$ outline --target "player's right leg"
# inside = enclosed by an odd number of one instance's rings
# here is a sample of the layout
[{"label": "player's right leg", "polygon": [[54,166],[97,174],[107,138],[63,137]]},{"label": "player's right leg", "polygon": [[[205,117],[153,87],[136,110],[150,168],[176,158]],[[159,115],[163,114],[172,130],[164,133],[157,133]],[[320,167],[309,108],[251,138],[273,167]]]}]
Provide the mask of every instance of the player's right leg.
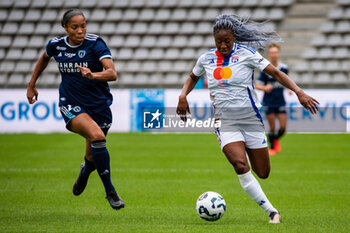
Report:
[{"label": "player's right leg", "polygon": [[86,113],[82,113],[72,119],[69,126],[72,131],[81,135],[88,140],[91,144],[91,154],[93,158],[94,164],[98,172],[102,182],[105,188],[107,198],[112,208],[117,209],[123,208],[125,205],[122,199],[118,195],[111,181],[110,170],[110,159],[108,151],[106,147],[106,141],[105,134],[93,119]]}]

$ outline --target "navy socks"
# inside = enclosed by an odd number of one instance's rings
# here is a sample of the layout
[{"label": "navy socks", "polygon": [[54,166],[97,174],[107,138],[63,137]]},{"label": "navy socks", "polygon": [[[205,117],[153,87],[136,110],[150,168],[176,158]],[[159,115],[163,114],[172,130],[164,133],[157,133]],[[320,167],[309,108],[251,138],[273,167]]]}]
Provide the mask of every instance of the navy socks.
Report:
[{"label": "navy socks", "polygon": [[84,178],[88,178],[91,172],[93,172],[95,170],[95,166],[93,161],[91,161],[87,160],[85,156],[84,155],[85,164],[84,168],[82,170],[82,175]]},{"label": "navy socks", "polygon": [[105,188],[106,193],[108,193],[111,191],[115,190],[115,189],[111,182],[110,169],[110,159],[108,151],[106,147],[106,140],[101,140],[97,141],[92,141],[91,144],[91,149],[92,155],[94,162],[94,164],[101,179]]}]

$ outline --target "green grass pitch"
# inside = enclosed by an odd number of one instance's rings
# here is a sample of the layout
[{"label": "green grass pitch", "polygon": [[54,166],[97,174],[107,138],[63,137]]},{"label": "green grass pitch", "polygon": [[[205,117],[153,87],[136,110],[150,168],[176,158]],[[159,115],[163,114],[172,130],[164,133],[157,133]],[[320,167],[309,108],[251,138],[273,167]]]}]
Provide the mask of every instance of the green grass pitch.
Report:
[{"label": "green grass pitch", "polygon": [[[0,135],[0,232],[197,232],[350,232],[350,134],[288,134],[282,139],[283,152],[271,158],[272,170],[268,179],[259,181],[271,202],[281,212],[283,223],[276,225],[268,224],[268,217],[243,191],[233,169],[221,152],[214,134],[168,134],[127,133],[123,134],[110,134],[107,139],[111,157],[112,177],[114,184],[126,203],[126,208],[117,212],[111,209],[105,197],[103,186],[96,172],[91,175],[87,188],[81,196],[77,197],[72,195],[72,186],[77,176],[84,152],[84,140],[79,136],[72,134],[47,134],[43,135],[29,134]],[[202,193],[209,190],[218,192],[226,199],[227,210],[223,218],[215,222],[206,222],[198,217],[195,210],[196,199]]]}]

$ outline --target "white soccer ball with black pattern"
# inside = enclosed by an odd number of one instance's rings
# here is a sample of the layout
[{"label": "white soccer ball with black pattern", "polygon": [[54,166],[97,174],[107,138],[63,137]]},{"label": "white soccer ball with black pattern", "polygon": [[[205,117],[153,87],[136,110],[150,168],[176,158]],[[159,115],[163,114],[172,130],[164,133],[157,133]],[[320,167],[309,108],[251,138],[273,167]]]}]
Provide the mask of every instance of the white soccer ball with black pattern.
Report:
[{"label": "white soccer ball with black pattern", "polygon": [[225,201],[221,195],[215,192],[209,191],[204,193],[197,199],[196,206],[196,210],[200,217],[208,221],[215,221],[221,218],[224,214],[226,209],[226,205]]}]

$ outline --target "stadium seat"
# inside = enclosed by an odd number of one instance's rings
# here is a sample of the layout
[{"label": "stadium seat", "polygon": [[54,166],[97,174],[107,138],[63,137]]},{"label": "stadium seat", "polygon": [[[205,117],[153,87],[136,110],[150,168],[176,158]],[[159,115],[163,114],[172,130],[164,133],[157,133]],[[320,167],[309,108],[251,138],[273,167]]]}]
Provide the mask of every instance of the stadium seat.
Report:
[{"label": "stadium seat", "polygon": [[47,7],[50,8],[62,8],[64,3],[64,2],[63,0],[59,0],[51,1],[48,0],[48,2]]},{"label": "stadium seat", "polygon": [[115,33],[115,24],[113,23],[103,23],[102,22],[101,27],[100,33],[103,35],[114,35]]},{"label": "stadium seat", "polygon": [[342,19],[343,17],[343,9],[341,8],[335,8],[331,9],[328,13],[328,18],[331,19],[335,20]]},{"label": "stadium seat", "polygon": [[113,9],[109,10],[107,15],[106,18],[107,21],[114,21],[119,22],[120,19],[121,21],[122,15],[122,11],[118,9]]},{"label": "stadium seat", "polygon": [[134,84],[136,85],[143,86],[148,85],[148,74],[143,73],[139,73],[135,75],[134,80]]},{"label": "stadium seat", "polygon": [[186,45],[187,47],[187,37],[182,35],[181,36],[177,35],[179,36],[175,36],[173,39],[173,42],[172,47],[181,48],[185,47]]},{"label": "stadium seat", "polygon": [[19,86],[23,84],[24,82],[24,76],[23,74],[13,73],[9,76],[8,82],[7,82],[9,86]]},{"label": "stadium seat", "polygon": [[310,70],[310,66],[308,62],[306,61],[304,62],[300,62],[296,63],[293,67],[293,71],[294,70],[298,72],[305,72]]},{"label": "stadium seat", "polygon": [[192,47],[197,48],[202,47],[203,42],[203,38],[202,36],[194,35],[195,36],[190,36],[188,42],[191,46]]},{"label": "stadium seat", "polygon": [[111,8],[114,2],[114,0],[105,0],[101,1],[97,1],[97,6],[95,7],[100,8]]},{"label": "stadium seat", "polygon": [[44,37],[40,36],[32,36],[29,41],[28,43],[28,47],[35,48],[44,48],[46,43],[46,40],[45,42]]},{"label": "stadium seat", "polygon": [[344,71],[348,71],[349,73],[350,61],[350,60],[345,60],[341,62],[341,70]]},{"label": "stadium seat", "polygon": [[178,58],[180,54],[180,53],[179,49],[175,48],[170,48],[166,50],[165,53],[164,58],[170,60],[174,60],[178,59]]},{"label": "stadium seat", "polygon": [[187,20],[194,21],[200,21],[202,19],[203,15],[203,13],[201,9],[191,9],[190,11],[189,9]]},{"label": "stadium seat", "polygon": [[350,19],[350,7],[346,8],[346,9],[343,16],[344,19]]},{"label": "stadium seat", "polygon": [[118,82],[113,82],[113,85],[122,85],[120,86],[127,85],[133,85],[134,83],[134,74],[126,73],[125,74],[121,74],[119,80],[118,78]]},{"label": "stadium seat", "polygon": [[323,46],[327,44],[327,40],[326,36],[322,35],[314,37],[313,37],[311,41],[311,45],[318,47]]},{"label": "stadium seat", "polygon": [[203,8],[208,8],[210,6],[211,0],[196,0],[194,3],[194,7]]},{"label": "stadium seat", "polygon": [[170,18],[171,13],[170,10],[166,9],[160,9],[156,12],[154,20],[155,19],[157,21],[168,21]]},{"label": "stadium seat", "polygon": [[45,0],[34,0],[36,1],[32,1],[31,8],[40,8],[40,9],[45,7],[47,5],[47,1]]},{"label": "stadium seat", "polygon": [[8,12],[6,10],[2,9],[0,9],[0,20],[1,22],[5,22],[5,21],[8,17]]},{"label": "stadium seat", "polygon": [[173,62],[169,61],[160,61],[158,64],[158,71],[163,72],[169,72],[173,71]]},{"label": "stadium seat", "polygon": [[130,23],[122,22],[117,25],[115,33],[118,35],[121,34],[121,35],[128,34],[126,35],[130,34],[131,30],[131,25]]},{"label": "stadium seat", "polygon": [[142,70],[142,72],[149,72],[153,73],[156,69],[157,71],[157,67],[156,62],[152,61],[146,61],[142,63],[140,70]]},{"label": "stadium seat", "polygon": [[315,48],[309,48],[305,50],[304,51],[302,54],[302,58],[308,59],[312,59],[317,57],[317,49]]},{"label": "stadium seat", "polygon": [[9,22],[5,23],[2,29],[1,33],[4,35],[15,35],[17,33],[18,29],[18,24],[14,22]]},{"label": "stadium seat", "polygon": [[338,72],[333,74],[332,75],[332,83],[337,84],[348,85],[349,83],[349,79],[344,73],[340,73]]},{"label": "stadium seat", "polygon": [[333,34],[329,35],[327,42],[327,45],[330,46],[340,46],[338,45],[342,44],[342,42],[343,40],[341,35],[339,34]]},{"label": "stadium seat", "polygon": [[165,76],[162,81],[163,85],[171,85],[178,84],[180,83],[179,76],[178,74],[174,73],[166,73]]},{"label": "stadium seat", "polygon": [[57,15],[57,11],[55,10],[49,9],[45,9],[43,12],[41,19],[44,22],[51,22],[56,20],[58,16]]},{"label": "stadium seat", "polygon": [[179,30],[179,28],[180,28],[178,23],[174,22],[168,22],[170,23],[166,23],[164,29],[164,33],[167,34],[171,35],[172,34],[177,34]]},{"label": "stadium seat", "polygon": [[175,21],[182,21],[187,18],[187,11],[184,9],[179,8],[181,9],[176,8],[178,9],[174,9],[171,16],[170,20]]},{"label": "stadium seat", "polygon": [[104,21],[106,18],[107,13],[106,10],[100,9],[97,9],[93,10],[90,16],[89,20],[92,21]]},{"label": "stadium seat", "polygon": [[155,11],[152,9],[142,9],[139,15],[139,21],[143,22],[144,21],[150,21],[154,19]]},{"label": "stadium seat", "polygon": [[173,66],[173,71],[180,72],[188,72],[188,73],[190,72],[192,67],[192,63],[187,61],[176,61]]},{"label": "stadium seat", "polygon": [[135,9],[128,9],[124,11],[123,18],[124,21],[133,21],[137,20],[139,13],[139,11]]},{"label": "stadium seat", "polygon": [[125,70],[129,72],[135,72],[139,70],[140,70],[141,66],[141,62],[139,61],[132,61],[134,62],[130,62],[126,63],[126,65]]},{"label": "stadium seat", "polygon": [[154,22],[150,24],[148,32],[150,34],[161,34],[163,31],[163,24],[158,22]]},{"label": "stadium seat", "polygon": [[250,17],[252,14],[251,10],[248,8],[240,8],[237,12],[237,14],[241,17]]},{"label": "stadium seat", "polygon": [[14,4],[13,7],[17,9],[20,8],[28,8],[31,2],[31,0],[23,0],[17,1],[19,0],[15,1],[14,0]]},{"label": "stadium seat", "polygon": [[179,3],[179,7],[182,8],[190,8],[194,5],[195,1],[196,0],[180,0]]},{"label": "stadium seat", "polygon": [[327,61],[326,64],[325,69],[326,67],[326,71],[330,72],[342,70],[341,69],[340,63],[336,60],[329,60],[331,61]]},{"label": "stadium seat", "polygon": [[4,59],[5,55],[5,49],[0,49],[0,60]]},{"label": "stadium seat", "polygon": [[18,60],[20,59],[22,54],[22,50],[20,49],[12,49],[10,50],[9,50],[5,58],[7,60]]},{"label": "stadium seat", "polygon": [[311,61],[310,66],[311,64],[311,69],[315,72],[319,72],[324,70],[325,66],[324,62],[320,60],[315,60],[317,61]]},{"label": "stadium seat", "polygon": [[176,7],[177,3],[177,1],[171,0],[163,0],[163,2],[162,7],[167,8],[172,8]]},{"label": "stadium seat", "polygon": [[208,21],[208,20],[212,23],[214,22],[215,18],[219,15],[219,11],[216,9],[208,8],[210,9],[206,9],[204,14],[203,15],[203,19]]},{"label": "stadium seat", "polygon": [[275,3],[275,1],[273,0],[261,0],[259,5],[263,7],[272,7]]},{"label": "stadium seat", "polygon": [[95,0],[82,0],[80,6],[82,9],[89,8],[93,8],[97,5],[97,1]]},{"label": "stadium seat", "polygon": [[14,10],[11,10],[7,19],[8,21],[19,22],[23,20],[24,18],[24,12],[26,11],[22,10],[12,9]]},{"label": "stadium seat", "polygon": [[129,36],[127,37],[126,37],[124,46],[127,47],[135,48],[139,46],[140,42],[140,37],[138,36]]},{"label": "stadium seat", "polygon": [[226,1],[224,0],[212,0],[211,3],[211,7],[215,7],[213,8],[218,7],[224,7],[226,3]]},{"label": "stadium seat", "polygon": [[146,23],[143,23],[137,22],[133,25],[132,32],[134,34],[138,34],[142,35],[147,33],[147,31],[148,27]]},{"label": "stadium seat", "polygon": [[340,33],[346,33],[350,32],[350,22],[347,20],[342,20],[344,21],[340,21],[337,23],[337,27],[336,31]]},{"label": "stadium seat", "polygon": [[144,47],[151,48],[155,46],[156,44],[156,37],[154,36],[147,36],[143,37],[141,44],[143,48]]},{"label": "stadium seat", "polygon": [[145,3],[145,0],[131,0],[129,4],[129,7],[132,8],[140,8],[144,7]]},{"label": "stadium seat", "polygon": [[156,45],[157,47],[166,48],[170,47],[172,43],[172,40],[170,36],[162,36],[158,37],[158,39]]},{"label": "stadium seat", "polygon": [[196,26],[195,28],[195,23],[185,22],[181,24],[180,33],[183,34],[193,34],[194,30],[195,32]]},{"label": "stadium seat", "polygon": [[38,53],[36,49],[28,49],[30,48],[26,49],[23,51],[22,58],[24,60],[36,60],[38,57]]},{"label": "stadium seat", "polygon": [[7,83],[7,75],[2,73],[0,73],[0,84],[1,86],[5,86]]},{"label": "stadium seat", "polygon": [[2,61],[0,64],[0,69],[2,72],[0,73],[5,72],[13,72],[15,67],[15,62],[13,61]]},{"label": "stadium seat", "polygon": [[122,48],[118,51],[118,55],[117,58],[123,60],[127,60],[132,58],[133,57],[133,53],[132,49],[126,48]]},{"label": "stadium seat", "polygon": [[337,4],[344,6],[350,6],[350,0],[337,0],[337,2],[336,0]]},{"label": "stadium seat", "polygon": [[148,49],[144,48],[138,48],[137,50],[136,48],[133,56],[133,59],[139,60],[143,60],[147,58],[148,58],[149,53]]},{"label": "stadium seat", "polygon": [[199,23],[198,23],[196,31],[197,34],[205,34],[205,35],[211,32],[212,32],[212,25],[209,23],[205,22],[201,22]]},{"label": "stadium seat", "polygon": [[325,85],[329,85],[327,84],[331,83],[331,76],[327,73],[321,72],[323,73],[318,73],[314,78],[314,83],[316,84]]},{"label": "stadium seat", "polygon": [[6,48],[10,46],[12,41],[11,38],[12,37],[6,36],[0,36],[0,48]]},{"label": "stadium seat", "polygon": [[146,6],[152,8],[158,8],[160,7],[162,3],[161,0],[150,0],[146,1]]},{"label": "stadium seat", "polygon": [[194,60],[197,54],[196,53],[194,49],[190,48],[184,48],[186,49],[182,49],[180,57],[184,58],[182,59],[187,59]]},{"label": "stadium seat", "polygon": [[64,8],[70,9],[71,8],[79,8],[80,0],[68,0],[70,1],[65,1],[64,4]]},{"label": "stadium seat", "polygon": [[4,0],[0,1],[0,8],[3,9],[9,8],[13,5],[14,1],[12,0]]},{"label": "stadium seat", "polygon": [[270,11],[269,15],[269,19],[272,20],[282,20],[284,17],[284,11],[282,9],[278,8],[272,8]]},{"label": "stadium seat", "polygon": [[326,33],[330,33],[334,31],[335,30],[335,26],[334,22],[330,21],[326,21],[328,22],[323,23],[320,28],[320,31]]},{"label": "stadium seat", "polygon": [[324,47],[326,48],[320,48],[319,52],[318,54],[319,58],[326,59],[331,59],[329,58],[333,57],[333,49],[328,47]]},{"label": "stadium seat", "polygon": [[349,53],[349,49],[345,47],[337,47],[335,50],[334,57],[341,59],[350,58]]},{"label": "stadium seat", "polygon": [[110,39],[110,41],[108,45],[111,47],[122,47],[124,44],[124,37],[122,36],[112,36]]},{"label": "stadium seat", "polygon": [[243,6],[246,7],[257,7],[258,6],[258,2],[260,1],[256,0],[246,0],[244,1],[243,2]]},{"label": "stadium seat", "polygon": [[276,2],[276,6],[285,7],[286,7],[290,6],[293,2],[293,0],[277,0]]},{"label": "stadium seat", "polygon": [[149,57],[147,58],[154,60],[158,60],[163,59],[164,55],[164,53],[163,49],[158,48],[155,48],[151,49],[151,50],[149,54]]},{"label": "stadium seat", "polygon": [[13,41],[12,48],[25,48],[27,46],[29,39],[27,36],[16,36]]},{"label": "stadium seat", "polygon": [[254,10],[252,18],[254,18],[256,20],[266,20],[268,18],[268,14],[265,8],[258,8]]},{"label": "stadium seat", "polygon": [[38,25],[37,23],[34,31],[34,34],[39,35],[47,35],[49,31],[50,33],[51,29],[51,25],[48,23],[38,23]]},{"label": "stadium seat", "polygon": [[215,44],[214,39],[212,35],[208,35],[210,36],[206,36],[205,41],[204,39],[204,43],[203,45],[209,49],[210,48],[211,48],[215,47]]},{"label": "stadium seat", "polygon": [[160,87],[161,82],[163,75],[162,75],[158,73],[154,73],[149,76],[149,81],[148,79],[149,84],[155,86]]}]

